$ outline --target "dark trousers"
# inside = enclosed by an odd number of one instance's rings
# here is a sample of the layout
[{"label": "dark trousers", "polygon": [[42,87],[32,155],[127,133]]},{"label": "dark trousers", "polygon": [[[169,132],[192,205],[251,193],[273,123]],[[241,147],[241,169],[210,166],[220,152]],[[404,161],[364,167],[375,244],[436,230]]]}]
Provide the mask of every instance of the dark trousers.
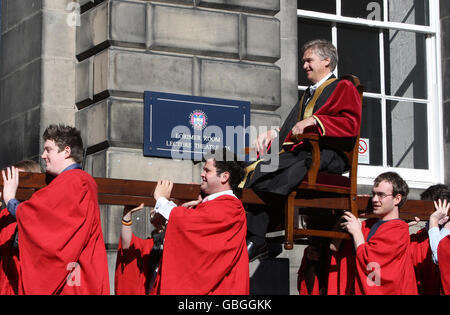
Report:
[{"label": "dark trousers", "polygon": [[[277,169],[272,172],[262,172],[261,167],[271,161],[259,163],[244,186],[251,188],[257,193],[259,197],[265,201],[266,206],[246,206],[247,216],[247,233],[248,239],[258,244],[264,242],[265,236],[270,226],[275,226],[281,223],[284,206],[287,195],[295,189],[301,182],[307,173],[311,160],[311,152],[299,149],[293,152],[284,152],[279,155],[279,164]],[[346,169],[348,164],[345,159],[333,150],[327,149],[321,150],[321,157],[320,170],[332,173],[342,174]]]}]

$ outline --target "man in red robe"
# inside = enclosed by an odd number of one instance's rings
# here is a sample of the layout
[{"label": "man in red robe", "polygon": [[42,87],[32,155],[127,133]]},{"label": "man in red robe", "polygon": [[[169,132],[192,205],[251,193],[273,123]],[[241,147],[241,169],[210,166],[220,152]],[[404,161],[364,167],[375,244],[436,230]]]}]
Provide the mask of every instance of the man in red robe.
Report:
[{"label": "man in red robe", "polygon": [[[327,241],[316,242],[317,245],[311,245],[305,248],[301,264],[298,273],[298,289],[300,295],[354,295],[355,271],[356,270],[353,244],[350,240],[336,239],[331,239]],[[333,228],[333,230],[338,230],[339,222]]]},{"label": "man in red robe", "polygon": [[438,253],[439,267],[441,275],[442,290],[445,295],[450,295],[450,236],[447,236],[439,242],[437,253]]},{"label": "man in red robe", "polygon": [[434,202],[436,210],[430,216],[428,233],[433,262],[437,265],[439,265],[443,293],[447,295],[450,293],[449,280],[449,253],[448,244],[449,246],[448,238],[450,235],[450,224],[449,217],[450,203],[445,199],[440,199]]},{"label": "man in red robe", "polygon": [[[267,254],[267,248],[265,242],[265,235],[272,220],[276,219],[277,214],[287,195],[300,184],[308,170],[308,162],[311,158],[310,149],[302,143],[291,143],[291,136],[306,133],[315,133],[326,136],[337,137],[345,137],[354,142],[359,134],[361,119],[361,103],[359,94],[354,85],[348,80],[339,80],[332,73],[337,65],[338,59],[337,50],[329,41],[321,40],[314,40],[306,44],[303,48],[303,66],[308,79],[314,84],[306,90],[299,103],[294,106],[280,130],[270,130],[259,135],[255,143],[256,150],[261,154],[265,153],[270,143],[272,153],[269,160],[266,155],[253,164],[247,167],[247,176],[241,186],[251,188],[271,204],[267,207],[247,207],[248,235],[248,248],[250,261]],[[327,148],[321,148],[321,171],[340,174],[348,170],[348,161],[335,150]],[[283,150],[279,155],[273,156],[282,147],[275,144],[283,144]]]},{"label": "man in red robe", "polygon": [[19,257],[18,248],[13,245],[14,243],[17,226],[15,218],[12,217],[6,208],[0,211],[0,295],[14,295],[18,294],[18,290],[20,270]]},{"label": "man in red robe", "polygon": [[162,218],[167,221],[162,259],[159,273],[160,277],[155,287],[155,293],[160,294],[177,294],[200,295],[212,294],[225,295],[244,295],[249,294],[249,263],[246,245],[246,222],[245,211],[241,201],[234,195],[233,190],[241,182],[243,175],[243,169],[231,152],[225,150],[206,157],[205,165],[201,174],[202,181],[200,188],[205,197],[184,206],[177,207],[173,202],[168,201],[173,185],[171,181],[159,181],[154,193],[154,197],[157,202],[155,206],[155,221]]},{"label": "man in red robe", "polygon": [[34,193],[28,201],[20,203],[14,198],[19,182],[18,170],[14,167],[2,172],[4,183],[3,196],[9,212],[17,219],[18,231],[18,241],[21,269],[21,294],[109,294],[109,282],[106,252],[103,239],[97,195],[97,186],[93,178],[81,169],[83,146],[79,131],[72,127],[51,125],[44,132],[44,151],[41,157],[46,162],[46,172],[56,177],[45,187]]},{"label": "man in red robe", "polygon": [[[0,295],[16,295],[19,293],[20,275],[20,268],[19,253],[17,243],[17,224],[16,220],[9,212],[7,208],[5,208],[0,211]],[[41,171],[40,165],[36,162],[31,160],[21,160],[13,165],[21,172],[31,172],[40,173]]]},{"label": "man in red robe", "polygon": [[[433,262],[428,231],[428,227],[426,227],[411,235],[411,249],[415,271],[419,295],[439,295],[441,290],[441,284],[439,267]],[[421,199],[424,200],[434,201],[443,200],[450,200],[450,191],[447,185],[438,184],[431,186],[421,193]]]},{"label": "man in red robe", "polygon": [[369,219],[360,224],[359,220],[351,212],[345,212],[341,227],[352,235],[356,254],[356,271],[355,294],[370,295],[408,295],[417,294],[417,288],[413,265],[411,257],[409,227],[407,223],[399,219],[399,208],[405,203],[409,190],[408,186],[398,174],[391,172],[380,174],[375,180],[372,193],[372,201],[373,211],[379,219]]},{"label": "man in red robe", "polygon": [[[119,242],[116,262],[115,279],[115,295],[139,295],[156,294],[153,289],[158,277],[157,273],[159,266],[162,253],[164,238],[164,230],[165,226],[157,226],[152,232],[152,238],[143,239],[135,235],[132,230],[132,214],[143,209],[144,204],[135,208],[125,207],[122,218],[121,236]],[[151,217],[155,214],[153,210]]]}]

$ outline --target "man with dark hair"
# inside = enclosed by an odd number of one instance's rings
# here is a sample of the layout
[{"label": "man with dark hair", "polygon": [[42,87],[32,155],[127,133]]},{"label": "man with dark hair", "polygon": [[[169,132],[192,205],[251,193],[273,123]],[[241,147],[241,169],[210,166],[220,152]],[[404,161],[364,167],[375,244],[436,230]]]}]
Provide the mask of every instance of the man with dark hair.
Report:
[{"label": "man with dark hair", "polygon": [[82,138],[79,131],[73,127],[61,125],[50,125],[45,131],[43,135],[44,142],[45,141],[49,140],[54,142],[60,151],[63,151],[67,146],[71,148],[70,156],[72,160],[76,163],[81,164],[83,159],[83,152],[84,154]]},{"label": "man with dark hair", "polygon": [[366,295],[382,295],[417,294],[416,278],[411,257],[409,227],[407,223],[399,219],[399,208],[405,203],[409,190],[408,185],[397,173],[388,172],[380,175],[375,179],[372,191],[372,200],[373,212],[379,219],[368,219],[361,224],[358,219],[350,212],[345,212],[342,218],[343,222],[340,226],[352,235],[356,254],[356,270],[355,293]]},{"label": "man with dark hair", "polygon": [[[251,188],[263,197],[270,196],[266,199],[273,201],[270,207],[247,207],[248,233],[248,248],[250,260],[263,256],[267,250],[265,244],[265,238],[272,216],[281,210],[286,196],[298,186],[306,175],[311,157],[310,148],[302,142],[298,143],[293,143],[290,136],[306,133],[315,133],[320,135],[340,138],[345,137],[354,142],[359,134],[361,119],[361,103],[359,93],[350,81],[337,79],[333,73],[338,63],[338,52],[331,42],[319,39],[306,43],[303,48],[302,64],[307,77],[312,84],[304,93],[299,103],[295,105],[286,119],[281,129],[273,130],[260,134],[255,142],[256,150],[263,155],[270,143],[272,152],[283,149],[278,156],[278,165],[275,170],[268,166],[273,164],[274,159],[266,160],[262,158],[247,168],[248,173],[244,187]],[[333,149],[321,147],[321,171],[340,174],[348,170],[348,162],[346,158]],[[280,148],[271,142],[279,138]]]},{"label": "man with dark hair", "polygon": [[421,200],[436,201],[440,199],[445,200],[443,199],[450,200],[450,190],[448,186],[444,184],[436,184],[429,187],[420,194],[420,196]]},{"label": "man with dark hair", "polygon": [[[435,233],[440,236],[440,232],[439,229],[432,229],[429,231],[429,221],[424,228],[411,235],[411,249],[418,289],[418,293],[421,295],[439,295],[441,290],[441,282],[439,269],[433,261],[432,251],[429,242],[433,240],[429,238],[429,232],[433,235]],[[420,194],[421,200],[433,201],[437,202],[440,200],[450,200],[450,191],[447,185],[441,184],[437,184],[429,187]],[[417,217],[415,221],[419,221]],[[416,222],[411,223],[415,224]]]},{"label": "man with dark hair", "polygon": [[[16,295],[19,293],[20,275],[20,264],[18,247],[17,226],[16,219],[9,212],[7,208],[5,208],[0,211],[0,295]],[[28,172],[41,173],[42,171],[39,163],[32,160],[22,160],[12,165],[21,172]],[[0,198],[2,194],[0,191]]]},{"label": "man with dark hair", "polygon": [[163,253],[160,272],[160,277],[154,289],[155,294],[190,294],[194,295],[215,294],[233,294],[238,295],[249,294],[249,264],[246,246],[246,222],[245,211],[241,201],[233,194],[233,188],[242,180],[243,172],[239,162],[234,158],[229,159],[230,154],[216,155],[221,152],[206,156],[206,162],[202,170],[200,188],[204,197],[179,207],[169,200],[173,184],[169,181],[159,181],[154,193],[154,197],[156,201],[155,210],[158,215],[162,215],[167,221]]},{"label": "man with dark hair", "polygon": [[4,183],[3,195],[9,212],[17,219],[22,282],[21,287],[24,294],[109,294],[109,282],[107,261],[100,220],[97,186],[93,178],[81,169],[83,144],[79,131],[72,127],[51,125],[44,132],[44,149],[41,157],[46,163],[46,172],[56,177],[45,187],[34,193],[29,200],[19,203],[15,197],[19,182],[18,168],[12,167],[2,172]]},{"label": "man with dark hair", "polygon": [[442,287],[442,293],[447,295],[450,294],[450,275],[449,277],[450,265],[449,263],[450,259],[450,230],[449,211],[450,207],[449,198],[449,191],[444,189],[442,185],[435,187],[436,193],[442,193],[439,199],[434,201],[435,207],[435,211],[430,215],[428,235],[429,237],[429,244],[433,263],[439,266],[440,275]]}]

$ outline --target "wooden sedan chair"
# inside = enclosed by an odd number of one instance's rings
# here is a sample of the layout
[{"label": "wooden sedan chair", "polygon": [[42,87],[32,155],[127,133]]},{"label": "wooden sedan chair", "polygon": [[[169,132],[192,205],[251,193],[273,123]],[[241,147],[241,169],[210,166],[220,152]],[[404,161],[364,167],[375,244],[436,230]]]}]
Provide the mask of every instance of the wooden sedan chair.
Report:
[{"label": "wooden sedan chair", "polygon": [[[314,134],[303,134],[295,136],[295,141],[302,141],[307,142],[311,145],[312,155],[312,163],[306,176],[296,190],[289,194],[285,204],[285,240],[284,245],[285,249],[293,249],[294,241],[294,236],[308,236],[349,239],[350,237],[348,233],[334,231],[330,230],[312,229],[294,227],[295,217],[296,213],[295,208],[298,207],[318,210],[317,214],[312,214],[318,216],[321,211],[326,210],[330,211],[343,210],[348,210],[358,217],[357,191],[357,179],[359,136],[355,138],[340,138],[321,136]],[[319,172],[320,160],[320,146],[325,146],[340,151],[347,157],[350,168],[348,177],[331,173]],[[357,77],[351,75],[347,75],[340,78],[350,80],[357,88],[361,98],[362,103],[364,88]]]}]

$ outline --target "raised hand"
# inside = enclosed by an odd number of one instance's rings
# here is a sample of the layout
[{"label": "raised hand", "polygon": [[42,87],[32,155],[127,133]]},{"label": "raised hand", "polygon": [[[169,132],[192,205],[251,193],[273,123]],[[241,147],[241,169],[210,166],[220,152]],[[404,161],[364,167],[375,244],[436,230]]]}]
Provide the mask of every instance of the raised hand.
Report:
[{"label": "raised hand", "polygon": [[8,204],[9,200],[14,199],[16,195],[17,190],[19,183],[19,169],[18,169],[13,166],[12,167],[8,167],[5,173],[5,170],[2,170],[3,184],[3,198],[6,204]]},{"label": "raised hand", "polygon": [[157,200],[161,197],[165,197],[167,199],[171,198],[170,197],[173,186],[173,182],[172,181],[164,180],[159,180],[153,194],[155,200]]}]

